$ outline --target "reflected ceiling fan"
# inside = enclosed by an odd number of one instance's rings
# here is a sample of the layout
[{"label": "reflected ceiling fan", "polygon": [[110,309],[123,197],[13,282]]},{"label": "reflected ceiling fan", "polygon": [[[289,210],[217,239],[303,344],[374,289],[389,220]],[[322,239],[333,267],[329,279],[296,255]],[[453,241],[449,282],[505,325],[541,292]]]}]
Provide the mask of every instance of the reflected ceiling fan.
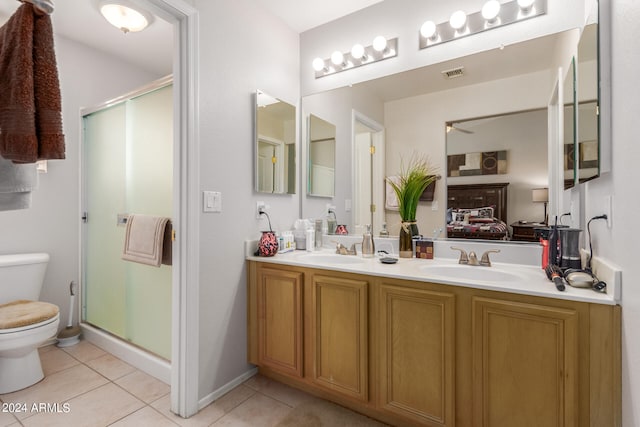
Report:
[{"label": "reflected ceiling fan", "polygon": [[461,132],[467,134],[474,134],[474,132],[466,129],[461,128],[452,123],[447,123],[446,128],[446,132],[448,133],[452,131],[453,130]]}]

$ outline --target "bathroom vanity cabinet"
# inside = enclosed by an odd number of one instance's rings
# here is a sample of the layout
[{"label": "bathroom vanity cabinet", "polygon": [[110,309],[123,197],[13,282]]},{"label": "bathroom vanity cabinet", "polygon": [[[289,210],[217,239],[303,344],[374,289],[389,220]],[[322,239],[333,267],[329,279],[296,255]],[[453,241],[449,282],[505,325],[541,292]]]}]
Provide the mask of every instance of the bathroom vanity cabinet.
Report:
[{"label": "bathroom vanity cabinet", "polygon": [[248,268],[248,359],[265,375],[393,425],[456,426],[620,426],[620,306],[572,301],[394,278],[249,260]]}]

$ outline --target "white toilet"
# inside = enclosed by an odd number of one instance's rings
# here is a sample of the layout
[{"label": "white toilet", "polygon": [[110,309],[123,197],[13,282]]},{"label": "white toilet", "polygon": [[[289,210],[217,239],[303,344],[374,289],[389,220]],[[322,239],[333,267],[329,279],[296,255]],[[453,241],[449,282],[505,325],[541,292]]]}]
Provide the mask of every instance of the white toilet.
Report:
[{"label": "white toilet", "polygon": [[59,308],[55,305],[38,301],[49,257],[47,253],[31,253],[29,254],[0,255],[0,394],[13,392],[33,385],[44,377],[38,351],[39,346],[57,334],[59,322]]}]

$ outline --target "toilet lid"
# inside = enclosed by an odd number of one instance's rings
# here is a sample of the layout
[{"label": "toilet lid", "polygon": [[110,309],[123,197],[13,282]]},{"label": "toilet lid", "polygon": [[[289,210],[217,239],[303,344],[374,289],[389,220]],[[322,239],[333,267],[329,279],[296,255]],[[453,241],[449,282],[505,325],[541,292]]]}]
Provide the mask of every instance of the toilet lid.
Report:
[{"label": "toilet lid", "polygon": [[9,329],[27,326],[45,321],[54,317],[59,313],[59,309],[56,305],[40,301],[20,300],[0,305],[0,329]]}]

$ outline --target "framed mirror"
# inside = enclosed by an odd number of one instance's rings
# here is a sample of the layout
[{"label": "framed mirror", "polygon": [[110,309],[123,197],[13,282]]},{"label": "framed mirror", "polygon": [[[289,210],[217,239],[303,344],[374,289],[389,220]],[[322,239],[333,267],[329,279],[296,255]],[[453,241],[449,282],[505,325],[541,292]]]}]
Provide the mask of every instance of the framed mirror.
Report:
[{"label": "framed mirror", "polygon": [[259,90],[256,92],[255,113],[255,166],[254,170],[255,176],[255,190],[262,193],[281,194],[295,194],[296,190],[296,107]]},{"label": "framed mirror", "polygon": [[576,160],[577,113],[576,82],[576,77],[575,56],[571,61],[564,79],[563,88],[563,100],[564,104],[563,123],[564,134],[563,141],[563,157],[562,161],[564,178],[564,190],[574,187],[576,179],[576,170],[575,166]]},{"label": "framed mirror", "polygon": [[578,124],[576,145],[577,181],[584,182],[600,176],[600,123],[599,106],[598,27],[597,21],[588,25],[583,29],[578,46],[578,60],[577,65],[578,85],[577,92],[578,96],[577,119]]},{"label": "framed mirror", "polygon": [[335,162],[336,140],[336,126],[312,114],[308,117],[308,146],[307,150],[308,156],[307,167],[308,173],[307,194],[311,196],[332,198],[335,194]]}]

